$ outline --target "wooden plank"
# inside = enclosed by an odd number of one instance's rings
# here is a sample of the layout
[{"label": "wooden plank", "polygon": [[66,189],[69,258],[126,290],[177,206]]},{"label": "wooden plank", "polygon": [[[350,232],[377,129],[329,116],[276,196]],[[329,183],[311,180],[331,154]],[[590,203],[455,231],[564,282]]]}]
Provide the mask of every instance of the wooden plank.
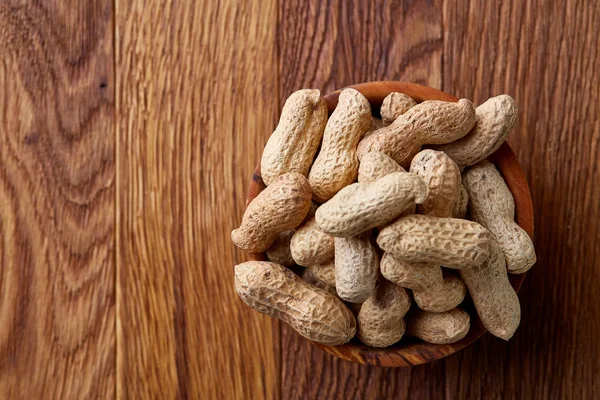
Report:
[{"label": "wooden plank", "polygon": [[296,0],[281,2],[279,15],[280,87],[282,104],[290,93],[297,89],[310,87],[319,88],[325,93],[352,84],[376,80],[405,80],[441,89],[441,58],[442,42],[441,19],[441,0],[431,0],[421,5],[399,0],[389,1],[351,1],[332,0],[315,4]]},{"label": "wooden plank", "polygon": [[279,325],[251,310],[240,301],[233,286],[233,265],[245,259],[231,245],[230,231],[239,224],[245,205],[246,190],[264,142],[276,125],[277,107],[276,2],[257,1],[185,2],[155,1],[119,2],[117,15],[118,125],[118,347],[118,398],[277,398],[279,391]]},{"label": "wooden plank", "polygon": [[473,99],[478,103],[495,94],[510,93],[520,107],[520,117],[509,141],[519,158],[529,179],[535,210],[538,263],[528,275],[520,295],[523,312],[521,327],[509,344],[487,337],[448,362],[448,392],[452,398],[520,398],[535,399],[558,398],[600,398],[600,344],[597,339],[600,328],[600,285],[598,281],[600,262],[600,186],[600,73],[600,59],[598,35],[600,28],[600,2],[572,1],[445,1],[444,6],[444,90]]},{"label": "wooden plank", "polygon": [[[403,1],[358,1],[354,2],[336,1],[322,2],[319,6],[302,1],[285,1],[280,4],[279,40],[280,56],[280,107],[290,93],[301,88],[314,87],[326,92],[354,83],[377,80],[406,80],[441,88],[441,77],[442,36],[441,1],[411,3]],[[444,396],[445,363],[441,362],[412,368],[389,369],[361,366],[337,359],[310,345],[286,325],[282,323],[282,399],[345,398],[369,399],[390,398],[439,398]]]},{"label": "wooden plank", "polygon": [[113,10],[111,1],[0,1],[0,399],[78,399],[115,397],[115,351],[114,180],[115,172],[114,103]]}]

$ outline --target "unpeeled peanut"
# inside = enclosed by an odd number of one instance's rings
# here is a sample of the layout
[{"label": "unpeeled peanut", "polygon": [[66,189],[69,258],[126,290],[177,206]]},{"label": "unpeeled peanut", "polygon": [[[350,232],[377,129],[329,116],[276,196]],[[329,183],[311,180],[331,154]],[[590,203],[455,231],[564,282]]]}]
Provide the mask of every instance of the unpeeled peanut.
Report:
[{"label": "unpeeled peanut", "polygon": [[306,268],[302,270],[301,276],[303,280],[313,286],[324,290],[333,295],[337,297],[337,294],[335,286],[330,285],[320,279],[314,274],[314,270],[310,268]]},{"label": "unpeeled peanut", "polygon": [[276,239],[272,245],[268,248],[266,252],[268,260],[281,265],[287,267],[294,265],[295,263],[291,253],[290,246],[291,239],[295,231],[296,230],[288,230],[278,234]]},{"label": "unpeeled peanut", "polygon": [[369,130],[372,122],[371,109],[369,102],[361,93],[349,87],[341,92],[338,104],[328,121],[325,128],[321,149],[310,170],[308,179],[312,189],[314,199],[319,202],[324,202],[328,200],[340,190],[357,179],[359,163],[356,152],[358,143]]},{"label": "unpeeled peanut", "polygon": [[[360,163],[358,175],[358,183],[365,183],[372,182],[382,177],[394,172],[406,172],[406,170],[397,164],[393,159],[381,152],[371,152],[366,155]],[[399,215],[401,216],[413,214],[416,212],[416,204],[412,203]]]},{"label": "unpeeled peanut", "polygon": [[438,313],[419,310],[411,311],[406,317],[407,328],[405,333],[409,336],[415,337],[429,343],[440,344],[445,344],[454,343],[464,338],[467,334],[470,328],[470,317],[468,313],[458,308],[446,312]]},{"label": "unpeeled peanut", "polygon": [[338,345],[348,342],[354,335],[356,331],[356,321],[354,315],[343,303],[340,299],[325,291],[312,286],[298,277],[291,271],[279,265],[270,262],[250,261],[235,266],[235,284],[237,293],[244,302],[259,312],[278,318],[287,323],[301,335],[310,340],[328,345]]},{"label": "unpeeled peanut", "polygon": [[388,280],[402,287],[415,290],[424,290],[442,285],[444,281],[442,270],[439,265],[428,263],[418,263],[408,262],[396,257],[386,251],[381,258],[380,267],[382,275]]},{"label": "unpeeled peanut", "polygon": [[437,312],[445,312],[453,309],[463,302],[466,294],[466,286],[458,276],[449,275],[443,279],[443,284],[434,286],[423,290],[413,290],[413,296],[417,305],[424,311]]},{"label": "unpeeled peanut", "polygon": [[319,208],[316,213],[316,221],[321,231],[332,236],[343,237],[353,236],[391,221],[398,217],[410,205],[415,203],[420,204],[427,198],[427,187],[421,178],[411,173],[396,172],[387,175],[373,182],[367,183],[356,183],[348,186],[340,191],[330,200]]},{"label": "unpeeled peanut", "polygon": [[315,265],[308,267],[314,277],[325,283],[330,286],[334,287],[336,286],[335,275],[335,263],[333,259],[326,264]]},{"label": "unpeeled peanut", "polygon": [[477,107],[475,111],[476,115],[476,123],[472,130],[465,136],[451,143],[433,146],[433,148],[444,152],[455,161],[459,168],[463,168],[467,166],[473,165],[484,159],[497,150],[505,140],[516,121],[518,113],[518,109],[512,97],[505,95],[500,95],[489,99],[484,103]]},{"label": "unpeeled peanut", "polygon": [[305,177],[298,173],[292,172],[279,176],[248,205],[239,228],[232,231],[231,236],[232,240],[236,246],[244,250],[256,253],[266,251],[273,243],[280,232],[296,228],[305,217],[310,207],[311,193],[309,184]]},{"label": "unpeeled peanut", "polygon": [[401,218],[381,231],[378,236],[377,243],[381,249],[407,261],[421,263],[433,263],[455,269],[468,268],[481,265],[489,255],[489,247],[490,235],[489,231],[479,224],[475,222],[451,218],[442,218],[420,215],[409,215]]},{"label": "unpeeled peanut", "polygon": [[369,346],[381,348],[389,346],[399,341],[405,333],[405,327],[404,316],[409,310],[411,303],[410,295],[404,289],[392,283],[382,280],[374,293],[362,305],[358,313],[357,322],[358,326],[357,333],[357,338],[365,344]]},{"label": "unpeeled peanut", "polygon": [[475,113],[473,105],[469,100],[461,99],[457,103],[438,101],[426,101],[415,106],[399,117],[390,125],[374,132],[359,143],[358,150],[358,156],[361,160],[368,153],[372,151],[379,151],[388,155],[404,168],[408,168],[412,159],[420,150],[424,144],[442,144],[452,142],[466,135],[475,123]]},{"label": "unpeeled peanut", "polygon": [[507,340],[512,337],[520,323],[521,311],[518,296],[509,282],[504,257],[498,245],[493,239],[490,244],[490,256],[481,266],[468,269],[460,270],[459,273],[467,287],[472,298],[478,314],[483,324],[490,333],[497,337]]},{"label": "unpeeled peanut", "polygon": [[372,119],[371,125],[368,132],[364,135],[362,140],[372,134],[379,129],[383,128],[384,126],[383,122],[380,118],[374,117]]},{"label": "unpeeled peanut", "polygon": [[290,242],[290,248],[291,254],[294,260],[298,265],[307,267],[312,265],[325,263],[333,258],[334,254],[334,244],[333,237],[323,233],[317,226],[314,216],[303,225],[297,229]]},{"label": "unpeeled peanut", "polygon": [[[419,207],[422,214],[431,216],[446,217],[451,217],[455,204],[459,201],[461,185],[461,177],[459,169],[453,161],[443,152],[428,149],[420,152],[414,157],[411,163],[410,171],[422,177],[428,186],[429,196]],[[415,301],[422,310],[434,312],[442,312],[450,310],[458,306],[464,299],[466,292],[465,284],[456,276],[451,276],[438,283],[426,288],[413,290]],[[441,267],[437,266],[440,272],[436,272],[435,276],[441,275]]]},{"label": "unpeeled peanut", "polygon": [[358,173],[358,183],[366,183],[375,181],[380,178],[394,172],[406,172],[406,170],[384,153],[378,152],[371,152],[366,155],[363,158],[360,162]]},{"label": "unpeeled peanut", "polygon": [[454,205],[452,211],[452,218],[458,218],[462,219],[466,218],[468,210],[468,204],[469,202],[468,193],[465,187],[461,183],[461,188],[459,197],[458,201]]},{"label": "unpeeled peanut", "polygon": [[415,300],[418,306],[425,311],[438,312],[442,312],[447,311],[456,307],[463,301],[466,294],[466,289],[464,283],[455,276],[444,277],[442,269],[439,265],[428,263],[412,263],[399,259],[388,253],[384,253],[380,263],[381,273],[383,277],[399,286],[412,289]]},{"label": "unpeeled peanut", "polygon": [[380,112],[384,126],[388,126],[394,122],[399,116],[407,112],[411,108],[417,105],[416,101],[404,93],[392,92],[383,100]]},{"label": "unpeeled peanut", "polygon": [[295,92],[287,99],[283,108],[279,124],[269,139],[264,149],[261,161],[261,175],[265,184],[269,185],[279,176],[288,172],[297,172],[304,176],[307,175],[322,138],[327,119],[327,106],[325,101],[321,96],[319,90],[313,89],[304,89]]},{"label": "unpeeled peanut", "polygon": [[354,303],[363,303],[373,292],[377,282],[377,277],[379,269],[379,259],[375,246],[371,243],[369,231],[359,235],[345,238],[337,237],[334,239],[335,243],[335,280],[337,293],[340,298],[346,301]]},{"label": "unpeeled peanut", "polygon": [[420,152],[413,158],[410,168],[410,172],[419,175],[428,186],[429,194],[427,199],[417,207],[424,215],[443,217],[451,217],[455,203],[459,200],[461,187],[461,176],[460,171],[454,162],[443,152],[428,149]]},{"label": "unpeeled peanut", "polygon": [[530,269],[536,261],[536,255],[532,240],[524,230],[514,221],[515,205],[513,196],[502,177],[493,164],[487,161],[483,161],[468,170],[463,175],[463,183],[469,195],[471,219],[486,227],[499,245],[506,259],[508,271],[516,274],[523,273]]}]

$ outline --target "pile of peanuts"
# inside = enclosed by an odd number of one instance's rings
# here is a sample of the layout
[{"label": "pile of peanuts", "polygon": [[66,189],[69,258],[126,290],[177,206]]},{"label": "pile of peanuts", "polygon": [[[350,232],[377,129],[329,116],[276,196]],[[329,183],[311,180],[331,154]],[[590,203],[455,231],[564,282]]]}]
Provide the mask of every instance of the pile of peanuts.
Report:
[{"label": "pile of peanuts", "polygon": [[[278,126],[267,142],[261,161],[262,178],[267,186],[246,208],[240,227],[232,232],[231,238],[237,247],[252,253],[266,252],[269,261],[250,261],[235,266],[235,288],[243,301],[259,312],[281,319],[310,341],[339,346],[355,337],[368,346],[385,348],[408,336],[439,344],[453,343],[465,337],[470,328],[470,315],[460,307],[468,291],[482,323],[491,334],[508,341],[520,323],[520,304],[506,274],[523,274],[537,261],[531,238],[514,222],[515,202],[496,166],[485,159],[505,141],[517,118],[517,106],[509,95],[494,96],[476,108],[465,98],[457,102],[425,101],[419,104],[403,93],[392,93],[382,102],[381,119],[373,117],[369,101],[358,91],[350,88],[341,91],[338,105],[329,117],[326,103],[318,90],[298,90],[286,100]],[[300,277],[288,268],[295,265],[305,267]]]}]

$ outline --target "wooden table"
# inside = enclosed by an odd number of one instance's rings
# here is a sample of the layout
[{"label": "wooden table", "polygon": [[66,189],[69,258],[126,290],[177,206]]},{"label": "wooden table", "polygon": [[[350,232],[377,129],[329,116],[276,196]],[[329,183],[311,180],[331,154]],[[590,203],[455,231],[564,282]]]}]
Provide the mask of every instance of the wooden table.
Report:
[{"label": "wooden table", "polygon": [[[304,0],[139,1],[109,0],[29,1],[0,1],[0,399],[183,398],[224,399],[301,398],[593,399],[600,395],[600,1],[330,1],[308,6]],[[527,173],[536,210],[537,264],[528,277],[520,295],[523,306],[522,326],[509,344],[488,336],[462,352],[430,365],[400,369],[370,368],[338,360],[310,346],[287,327],[247,309],[233,291],[232,267],[246,258],[231,245],[228,234],[241,220],[248,181],[286,98],[295,89],[310,87],[326,92],[352,83],[382,79],[415,81],[480,103],[491,96],[509,92],[520,106],[520,118],[509,140]]]}]

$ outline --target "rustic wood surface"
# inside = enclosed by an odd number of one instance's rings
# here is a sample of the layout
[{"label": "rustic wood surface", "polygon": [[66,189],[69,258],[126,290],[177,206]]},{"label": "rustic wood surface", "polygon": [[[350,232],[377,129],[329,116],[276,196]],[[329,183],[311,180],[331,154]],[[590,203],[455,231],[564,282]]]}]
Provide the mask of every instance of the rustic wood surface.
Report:
[{"label": "rustic wood surface", "polygon": [[0,1],[0,399],[93,398],[99,395],[114,397],[116,373],[115,290],[115,144],[114,127],[115,111],[114,38],[112,1],[91,1],[83,8],[76,0],[38,2]]},{"label": "rustic wood surface", "polygon": [[[600,3],[593,1],[468,1],[464,0],[315,2],[297,0],[193,2],[169,1],[46,0],[40,1],[0,0],[0,398],[20,399],[143,398],[361,398],[476,398],[495,399],[600,398],[600,127]],[[245,257],[230,244],[229,233],[240,221],[251,173],[286,97],[297,88],[314,87],[326,92],[353,83],[382,79],[417,81],[478,102],[502,92],[515,96],[521,115],[509,140],[529,179],[536,215],[537,266],[529,273],[520,294],[523,307],[522,327],[508,344],[488,335],[460,353],[429,365],[398,369],[365,367],[338,360],[308,344],[288,328],[247,309],[234,294],[231,267]]]},{"label": "rustic wood surface", "polygon": [[118,125],[117,160],[118,167],[117,228],[117,392],[127,398],[243,398],[249,395],[277,399],[279,391],[279,326],[265,316],[258,316],[239,301],[233,287],[233,265],[240,262],[240,253],[234,251],[228,236],[244,209],[250,174],[277,119],[277,56],[275,43],[276,7],[257,1],[223,2],[212,6],[204,2],[154,2],[153,7],[144,2],[122,2],[116,11],[117,48],[116,52]]}]

